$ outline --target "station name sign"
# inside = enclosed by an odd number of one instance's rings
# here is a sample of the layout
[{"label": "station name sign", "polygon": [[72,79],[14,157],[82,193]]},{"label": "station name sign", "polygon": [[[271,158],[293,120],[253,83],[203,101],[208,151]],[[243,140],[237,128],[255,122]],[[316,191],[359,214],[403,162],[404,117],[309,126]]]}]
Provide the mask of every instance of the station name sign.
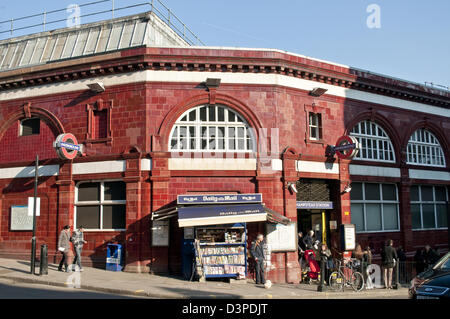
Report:
[{"label": "station name sign", "polygon": [[185,205],[194,204],[225,204],[248,203],[262,203],[262,194],[258,193],[256,194],[242,194],[220,195],[177,195],[177,204]]},{"label": "station name sign", "polygon": [[297,201],[297,209],[333,209],[333,202],[321,201]]}]

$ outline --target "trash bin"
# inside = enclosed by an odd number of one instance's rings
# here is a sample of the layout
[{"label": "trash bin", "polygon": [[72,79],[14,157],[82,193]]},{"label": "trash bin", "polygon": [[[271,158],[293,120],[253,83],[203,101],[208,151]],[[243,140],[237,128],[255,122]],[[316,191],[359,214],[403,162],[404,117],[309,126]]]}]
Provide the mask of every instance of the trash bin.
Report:
[{"label": "trash bin", "polygon": [[122,245],[118,244],[108,244],[107,247],[106,269],[106,270],[113,271],[121,271],[122,269],[123,264],[122,259]]}]

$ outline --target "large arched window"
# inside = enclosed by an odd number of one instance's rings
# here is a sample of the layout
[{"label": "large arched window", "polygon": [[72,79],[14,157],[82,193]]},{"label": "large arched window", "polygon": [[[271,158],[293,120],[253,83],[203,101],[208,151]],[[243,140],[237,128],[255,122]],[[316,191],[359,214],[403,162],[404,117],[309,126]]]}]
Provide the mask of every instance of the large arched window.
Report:
[{"label": "large arched window", "polygon": [[429,131],[425,129],[417,129],[411,136],[408,143],[407,150],[407,163],[409,164],[431,166],[441,167],[445,167],[445,162],[444,153],[440,144],[436,137]]},{"label": "large arched window", "polygon": [[221,105],[202,105],[190,109],[181,115],[172,129],[170,136],[170,151],[198,151],[202,152],[206,151],[227,152],[251,152],[255,151],[255,135],[243,117],[228,107]]},{"label": "large arched window", "polygon": [[360,149],[354,159],[373,161],[390,162],[395,162],[395,157],[394,148],[390,139],[386,132],[377,124],[371,121],[365,120],[357,124],[350,133],[350,135],[355,137],[359,141]]}]

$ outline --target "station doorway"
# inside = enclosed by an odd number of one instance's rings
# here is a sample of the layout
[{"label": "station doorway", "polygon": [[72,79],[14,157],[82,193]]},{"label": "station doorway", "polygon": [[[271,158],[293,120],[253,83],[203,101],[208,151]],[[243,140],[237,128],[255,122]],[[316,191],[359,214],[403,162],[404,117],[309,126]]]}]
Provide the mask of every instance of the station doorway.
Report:
[{"label": "station doorway", "polygon": [[329,248],[330,246],[330,230],[329,226],[330,216],[330,212],[325,210],[305,209],[298,209],[297,214],[298,212],[298,231],[303,233],[304,237],[310,230],[314,230],[316,240],[318,240],[322,243],[326,243]]}]

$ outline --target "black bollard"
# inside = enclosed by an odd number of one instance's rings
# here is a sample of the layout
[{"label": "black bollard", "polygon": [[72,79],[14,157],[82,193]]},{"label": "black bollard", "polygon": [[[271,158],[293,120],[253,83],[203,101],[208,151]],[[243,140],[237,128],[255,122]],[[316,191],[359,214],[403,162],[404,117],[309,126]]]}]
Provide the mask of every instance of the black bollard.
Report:
[{"label": "black bollard", "polygon": [[399,284],[400,286],[399,279],[399,262],[400,261],[396,260],[395,267],[395,272],[396,282],[394,286],[392,287],[395,289],[399,289]]},{"label": "black bollard", "polygon": [[321,292],[326,291],[326,286],[324,284],[325,272],[326,274],[325,265],[325,258],[323,255],[321,258],[321,277],[319,285],[317,289],[317,291]]},{"label": "black bollard", "polygon": [[48,252],[47,245],[43,244],[44,245],[41,245],[40,264],[40,268],[39,275],[48,275]]}]

